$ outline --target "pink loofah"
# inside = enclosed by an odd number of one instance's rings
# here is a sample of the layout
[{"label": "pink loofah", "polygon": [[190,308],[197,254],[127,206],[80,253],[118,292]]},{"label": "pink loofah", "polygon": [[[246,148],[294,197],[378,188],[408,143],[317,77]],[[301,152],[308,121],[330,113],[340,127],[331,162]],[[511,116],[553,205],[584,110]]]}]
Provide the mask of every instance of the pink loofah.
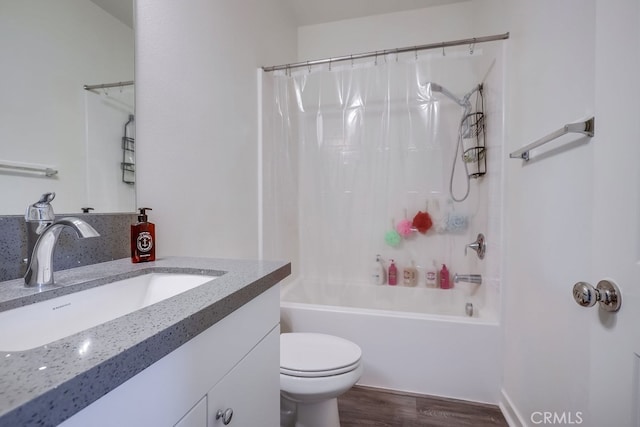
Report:
[{"label": "pink loofah", "polygon": [[407,237],[412,234],[412,222],[406,219],[402,219],[396,226],[396,230],[401,236],[406,238]]}]

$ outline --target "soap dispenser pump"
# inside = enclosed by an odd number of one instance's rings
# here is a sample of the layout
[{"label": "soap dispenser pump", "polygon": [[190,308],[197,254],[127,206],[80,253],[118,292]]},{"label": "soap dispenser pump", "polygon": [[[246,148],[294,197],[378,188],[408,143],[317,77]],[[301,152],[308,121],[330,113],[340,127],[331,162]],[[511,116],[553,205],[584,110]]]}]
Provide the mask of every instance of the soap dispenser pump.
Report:
[{"label": "soap dispenser pump", "polygon": [[139,208],[138,223],[131,225],[131,258],[133,263],[147,262],[155,260],[155,224],[148,222],[147,210],[153,210],[150,208]]}]

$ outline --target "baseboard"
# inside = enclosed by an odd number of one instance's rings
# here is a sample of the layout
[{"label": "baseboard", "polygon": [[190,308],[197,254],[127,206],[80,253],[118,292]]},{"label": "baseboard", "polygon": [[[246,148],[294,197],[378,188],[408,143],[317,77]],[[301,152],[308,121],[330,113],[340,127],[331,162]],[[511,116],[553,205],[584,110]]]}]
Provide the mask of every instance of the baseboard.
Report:
[{"label": "baseboard", "polygon": [[501,389],[501,396],[500,401],[498,405],[505,419],[510,427],[526,427],[527,424],[509,397],[504,389]]},{"label": "baseboard", "polygon": [[353,388],[356,389],[368,390],[376,392],[380,392],[402,396],[431,399],[438,399],[450,402],[458,402],[462,404],[468,404],[490,408],[495,408],[499,406],[491,403],[455,398],[446,396],[434,395],[392,389],[381,387],[372,386],[356,384]]}]

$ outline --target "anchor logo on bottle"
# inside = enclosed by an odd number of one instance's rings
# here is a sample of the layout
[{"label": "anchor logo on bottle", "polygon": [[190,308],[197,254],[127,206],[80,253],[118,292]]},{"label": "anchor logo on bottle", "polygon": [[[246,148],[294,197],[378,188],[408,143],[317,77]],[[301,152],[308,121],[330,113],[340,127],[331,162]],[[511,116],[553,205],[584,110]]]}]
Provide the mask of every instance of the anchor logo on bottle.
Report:
[{"label": "anchor logo on bottle", "polygon": [[142,232],[138,235],[137,240],[137,247],[140,252],[148,252],[152,249],[153,245],[153,238],[150,232]]}]

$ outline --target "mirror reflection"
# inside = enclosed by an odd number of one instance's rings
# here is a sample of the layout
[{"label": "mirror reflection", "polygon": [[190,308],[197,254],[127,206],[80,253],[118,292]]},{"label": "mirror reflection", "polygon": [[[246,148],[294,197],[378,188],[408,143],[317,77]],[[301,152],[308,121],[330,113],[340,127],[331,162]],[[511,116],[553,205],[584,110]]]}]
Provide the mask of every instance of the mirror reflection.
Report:
[{"label": "mirror reflection", "polygon": [[3,59],[0,71],[0,215],[24,214],[26,207],[47,192],[56,192],[54,206],[56,213],[74,213],[90,206],[97,213],[135,211],[135,171],[134,55],[133,0],[2,0],[0,7],[0,50]]}]

